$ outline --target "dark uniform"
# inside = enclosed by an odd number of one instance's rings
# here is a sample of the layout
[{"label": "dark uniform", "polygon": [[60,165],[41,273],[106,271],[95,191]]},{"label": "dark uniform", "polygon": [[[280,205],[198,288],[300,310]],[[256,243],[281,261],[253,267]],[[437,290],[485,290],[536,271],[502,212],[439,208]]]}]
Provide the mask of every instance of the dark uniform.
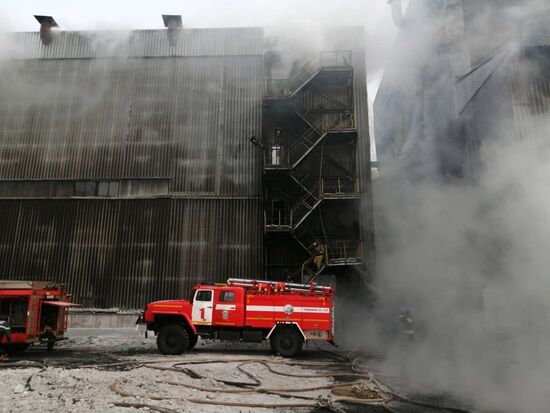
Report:
[{"label": "dark uniform", "polygon": [[411,312],[407,307],[401,311],[399,318],[402,326],[402,330],[403,334],[407,341],[411,342],[414,340],[415,328],[415,324]]},{"label": "dark uniform", "polygon": [[44,330],[39,336],[41,341],[47,343],[47,350],[49,351],[53,350],[56,341],[56,337],[53,329],[49,324],[45,325]]},{"label": "dark uniform", "polygon": [[412,379],[411,368],[412,370],[411,361],[409,358],[409,353],[413,345],[415,330],[415,323],[411,312],[408,308],[404,308],[399,315],[399,320],[401,324],[402,331],[401,348],[401,367],[400,376],[405,383],[410,383]]},{"label": "dark uniform", "polygon": [[11,345],[11,329],[9,326],[8,317],[4,316],[0,316],[0,344],[5,344],[0,346],[0,357],[5,360],[6,356],[5,355],[6,353],[4,345]]},{"label": "dark uniform", "polygon": [[321,268],[322,268],[325,260],[325,247],[324,245],[317,242],[314,245],[314,252],[315,254],[313,262],[318,272]]}]

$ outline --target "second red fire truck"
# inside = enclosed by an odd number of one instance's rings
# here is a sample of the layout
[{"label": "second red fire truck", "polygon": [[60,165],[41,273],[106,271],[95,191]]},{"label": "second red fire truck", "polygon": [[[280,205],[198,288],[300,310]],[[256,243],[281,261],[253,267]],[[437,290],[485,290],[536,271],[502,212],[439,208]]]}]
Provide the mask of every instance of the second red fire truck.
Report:
[{"label": "second red fire truck", "polygon": [[180,354],[194,347],[199,337],[246,342],[259,342],[268,339],[274,352],[284,357],[292,357],[300,352],[305,342],[312,340],[321,340],[333,343],[334,335],[334,310],[333,306],[334,290],[330,287],[279,282],[235,279],[228,279],[227,284],[219,285],[200,284],[193,289],[192,301],[182,300],[159,301],[148,304],[143,315],[137,322],[157,335],[157,346],[162,354]]},{"label": "second red fire truck", "polygon": [[23,351],[33,344],[45,342],[50,350],[56,342],[62,340],[67,329],[68,309],[78,305],[70,302],[72,297],[67,293],[64,285],[49,282],[33,281],[0,281],[0,318],[9,329],[11,338],[3,337],[0,344],[4,348],[9,352],[18,352]]}]

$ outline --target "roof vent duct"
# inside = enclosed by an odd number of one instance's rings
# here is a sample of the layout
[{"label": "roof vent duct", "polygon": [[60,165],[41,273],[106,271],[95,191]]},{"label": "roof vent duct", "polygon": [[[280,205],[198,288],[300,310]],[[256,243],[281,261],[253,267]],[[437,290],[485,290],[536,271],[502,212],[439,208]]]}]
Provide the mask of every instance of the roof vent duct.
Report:
[{"label": "roof vent duct", "polygon": [[59,26],[52,16],[33,15],[40,24],[40,38],[43,44],[43,45],[47,46],[51,43],[52,39],[51,29],[59,27]]},{"label": "roof vent duct", "polygon": [[178,34],[179,29],[183,28],[182,18],[181,15],[162,15],[163,20],[164,24],[167,29],[169,44],[170,46],[174,46],[177,44]]}]

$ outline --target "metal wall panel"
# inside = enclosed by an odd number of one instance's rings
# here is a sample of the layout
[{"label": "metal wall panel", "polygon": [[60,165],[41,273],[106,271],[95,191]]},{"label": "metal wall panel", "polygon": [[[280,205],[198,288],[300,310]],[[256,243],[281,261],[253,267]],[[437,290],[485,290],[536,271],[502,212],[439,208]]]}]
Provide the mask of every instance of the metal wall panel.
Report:
[{"label": "metal wall panel", "polygon": [[550,112],[550,79],[547,74],[550,67],[550,47],[523,47],[518,54],[508,55],[505,64],[500,65],[475,93],[475,95],[461,113],[456,126],[462,128],[456,131],[464,140],[464,175],[475,180],[483,170],[481,151],[483,143],[504,141],[506,138],[515,140],[517,147],[537,155],[543,160],[550,160],[550,147],[546,139],[548,116]]},{"label": "metal wall panel", "polygon": [[220,282],[231,276],[262,278],[262,224],[261,199],[158,199],[153,200],[17,200],[0,202],[0,271],[3,279],[48,280],[67,283],[77,302],[86,306],[101,307],[142,308],[146,302],[153,300],[186,297],[192,286],[204,280]]},{"label": "metal wall panel", "polygon": [[504,133],[513,133],[515,126],[511,94],[509,70],[509,65],[501,65],[489,76],[480,88],[473,93],[473,97],[463,109],[456,122],[450,125],[450,132],[455,137],[454,141],[458,143],[455,162],[460,165],[463,177],[475,181],[483,170],[481,149],[483,144],[505,140]]},{"label": "metal wall panel", "polygon": [[[221,282],[230,276],[262,278],[263,262],[263,230],[261,192],[261,154],[248,138],[260,134],[263,87],[263,38],[262,29],[179,30],[176,46],[169,47],[166,30],[120,33],[92,33],[56,32],[50,46],[43,46],[37,33],[15,33],[9,46],[14,58],[0,62],[0,185],[0,274],[3,279],[53,280],[67,283],[77,302],[93,307],[141,308],[150,300],[186,297],[193,285],[204,280]],[[74,198],[75,182],[117,182],[119,193],[112,198]]]},{"label": "metal wall panel", "polygon": [[510,92],[513,105],[513,118],[515,122],[515,130],[517,142],[526,150],[536,154],[546,161],[550,160],[550,146],[547,139],[550,108],[550,45],[538,46],[523,47],[517,58],[511,61],[508,72],[510,79]]},{"label": "metal wall panel", "polygon": [[3,65],[0,90],[0,180],[59,179],[172,178],[171,189],[174,193],[200,193],[212,195],[257,196],[260,192],[261,154],[249,141],[249,136],[258,136],[261,130],[261,114],[263,63],[261,56],[210,57],[129,59],[81,59],[14,61]]}]

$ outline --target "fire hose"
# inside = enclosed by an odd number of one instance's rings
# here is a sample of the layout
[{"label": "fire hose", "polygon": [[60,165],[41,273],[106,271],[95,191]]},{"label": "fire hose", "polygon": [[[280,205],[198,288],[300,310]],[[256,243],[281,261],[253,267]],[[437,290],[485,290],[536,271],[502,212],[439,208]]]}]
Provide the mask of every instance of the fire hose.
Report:
[{"label": "fire hose", "polygon": [[[400,395],[388,385],[382,382],[360,365],[361,356],[351,357],[352,353],[347,356],[348,362],[317,362],[313,363],[272,359],[219,359],[179,361],[170,367],[153,365],[160,363],[166,363],[167,359],[142,362],[131,362],[141,366],[154,369],[174,371],[186,374],[193,378],[204,378],[197,373],[186,367],[178,366],[218,363],[239,362],[237,369],[251,379],[252,383],[233,382],[216,379],[213,380],[232,386],[241,387],[234,389],[229,388],[223,389],[202,387],[180,382],[161,380],[156,383],[174,386],[178,386],[201,392],[219,394],[268,394],[286,398],[299,398],[310,402],[278,403],[257,403],[237,401],[228,401],[131,393],[121,388],[129,381],[124,379],[115,381],[110,387],[113,392],[123,397],[146,398],[157,401],[168,400],[176,400],[199,404],[224,406],[231,407],[281,409],[288,408],[316,408],[323,407],[335,412],[343,412],[334,403],[347,403],[380,406],[391,413],[398,412],[388,405],[394,401],[398,401],[439,410],[446,410],[455,413],[469,413],[457,408],[435,405],[410,399]],[[261,387],[261,382],[242,367],[254,363],[261,364],[273,374],[296,378],[346,377],[359,376],[365,379],[345,383],[299,388],[269,388]],[[292,365],[314,367],[351,366],[352,372],[340,372],[321,374],[302,374],[282,372],[273,368],[271,365]],[[310,392],[329,388],[336,397],[313,397],[299,396],[295,393]]]},{"label": "fire hose", "polygon": [[[154,363],[141,364],[148,368],[174,371],[186,374],[194,378],[201,378],[201,376],[187,368],[180,368],[176,366],[199,364],[239,362],[241,363],[236,367],[254,381],[254,383],[239,383],[239,385],[257,386],[262,383],[242,367],[254,363],[261,364],[274,374],[296,378],[311,378],[357,376],[367,377],[367,379],[345,383],[301,388],[266,388],[250,387],[234,389],[228,389],[208,388],[179,382],[167,381],[158,381],[157,383],[188,388],[192,390],[210,393],[243,394],[269,394],[287,398],[300,398],[310,402],[278,403],[257,403],[237,401],[226,401],[146,394],[136,394],[123,389],[121,385],[128,384],[128,379],[121,379],[114,382],[110,387],[113,392],[123,397],[146,398],[157,401],[166,400],[176,400],[194,403],[232,407],[255,408],[313,408],[324,407],[336,412],[343,411],[333,404],[343,402],[373,405],[384,405],[390,401],[391,397],[380,392],[373,383],[369,374],[351,372],[339,372],[324,374],[301,374],[281,372],[273,368],[270,364],[285,365],[316,366],[320,367],[349,365],[349,363],[335,362],[311,363],[286,361],[269,359],[241,359],[231,360],[225,359],[203,360],[195,360],[182,363],[180,358],[179,362],[170,367],[151,365],[158,363],[165,363],[165,360],[158,360]],[[330,389],[337,397],[333,398],[297,396],[293,393],[300,393],[314,391],[323,389]]]},{"label": "fire hose", "polygon": [[[373,370],[362,366],[363,357],[358,352],[351,352],[345,355],[325,350],[325,352],[333,354],[339,361],[306,362],[271,358],[248,358],[191,360],[173,359],[131,360],[105,364],[92,364],[73,366],[79,368],[104,368],[129,366],[171,371],[182,373],[194,379],[203,379],[203,377],[186,366],[205,364],[228,363],[239,363],[237,369],[249,378],[252,382],[237,382],[219,379],[211,379],[236,388],[214,389],[173,381],[157,381],[161,384],[186,387],[193,390],[209,393],[242,394],[268,394],[285,398],[301,399],[309,402],[279,403],[250,403],[219,401],[207,399],[188,398],[143,394],[134,394],[122,389],[122,385],[127,384],[128,380],[117,380],[109,386],[113,392],[123,397],[147,398],[155,401],[170,400],[179,400],[193,403],[234,407],[263,408],[316,408],[323,407],[335,412],[342,412],[334,403],[348,403],[380,406],[391,413],[398,413],[389,404],[396,401],[414,405],[456,413],[470,413],[462,409],[432,404],[407,398],[399,394],[389,385],[377,378],[384,375],[380,373],[372,374]],[[243,368],[252,363],[260,364],[273,374],[295,378],[313,379],[327,377],[362,377],[363,379],[344,383],[300,388],[261,388],[261,381]],[[273,365],[313,367],[351,367],[351,372],[338,372],[319,374],[302,374],[282,372],[274,368]],[[163,413],[176,413],[176,411],[165,407],[143,403],[115,402],[114,404],[121,407],[145,408]],[[336,397],[307,397],[296,394],[318,390],[331,390]],[[48,368],[44,363],[6,363],[5,367],[35,367]],[[161,363],[174,363],[171,367],[157,366]]]}]

